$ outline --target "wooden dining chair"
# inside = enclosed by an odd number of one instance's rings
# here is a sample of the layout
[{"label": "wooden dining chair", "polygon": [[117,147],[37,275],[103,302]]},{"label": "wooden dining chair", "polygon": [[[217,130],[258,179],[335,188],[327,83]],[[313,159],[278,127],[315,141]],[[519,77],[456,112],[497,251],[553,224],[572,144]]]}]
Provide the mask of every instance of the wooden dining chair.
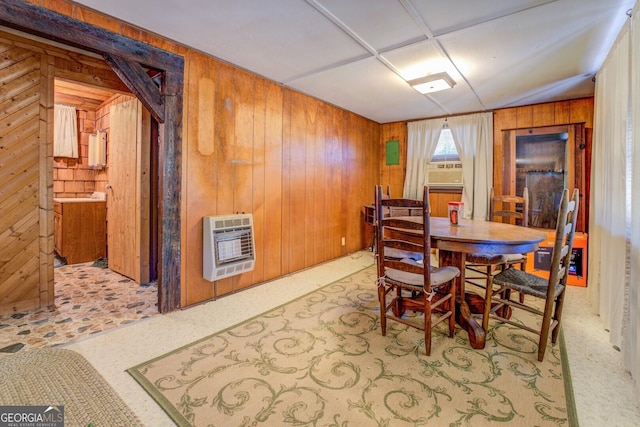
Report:
[{"label": "wooden dining chair", "polygon": [[[491,288],[493,277],[496,273],[505,269],[513,265],[520,265],[521,270],[525,270],[527,258],[526,254],[475,254],[471,253],[466,255],[466,268],[469,272],[465,277],[465,282],[483,289]],[[528,190],[525,186],[522,196],[508,195],[503,195],[495,196],[493,187],[490,192],[489,215],[489,220],[495,222],[512,223],[526,227],[528,226],[529,204]],[[524,302],[524,295],[520,294],[520,302]]]},{"label": "wooden dining chair", "polygon": [[[385,253],[387,257],[399,259],[410,258],[420,262],[423,258],[422,253],[416,252],[408,252],[393,248],[387,247]],[[383,217],[398,216],[407,216],[415,213],[416,209],[411,209],[403,207],[387,207],[383,209],[382,215]],[[378,236],[376,224],[378,215],[374,206],[374,212],[373,219],[374,223],[373,238],[373,248],[372,250],[375,254],[377,246],[377,238]],[[387,186],[386,193],[382,193],[382,200],[391,199],[391,191],[390,186]],[[374,201],[376,196],[377,186],[374,187]]]},{"label": "wooden dining chair", "polygon": [[[547,279],[517,269],[512,266],[497,274],[493,279],[493,283],[497,288],[486,288],[483,322],[483,326],[486,332],[490,317],[540,335],[538,349],[538,362],[543,360],[550,333],[552,343],[556,342],[558,336],[564,297],[572,253],[572,248],[575,232],[579,203],[579,189],[574,190],[572,199],[569,199],[569,191],[564,189],[560,205],[556,228],[555,241],[551,257],[550,273]],[[542,320],[538,328],[515,322],[500,316],[505,306],[516,307],[541,316]],[[532,296],[537,300],[544,299],[544,308],[531,304],[526,305],[520,302],[511,300],[511,291],[517,291],[523,294]]]},{"label": "wooden dining chair", "polygon": [[[397,199],[384,199],[381,186],[376,186],[375,207],[377,214],[377,234],[378,238],[376,255],[378,292],[382,335],[386,336],[387,319],[392,320],[424,331],[425,351],[428,356],[431,351],[431,336],[433,327],[445,320],[449,319],[448,332],[449,337],[453,337],[455,326],[455,286],[453,279],[460,274],[459,269],[451,266],[439,268],[432,267],[430,263],[430,211],[428,187],[424,187],[423,200]],[[393,208],[421,209],[421,216],[383,216],[384,210]],[[390,250],[408,253],[419,253],[423,256],[421,262],[409,257],[400,259],[388,256]],[[407,310],[423,313],[421,323],[404,316]]]}]

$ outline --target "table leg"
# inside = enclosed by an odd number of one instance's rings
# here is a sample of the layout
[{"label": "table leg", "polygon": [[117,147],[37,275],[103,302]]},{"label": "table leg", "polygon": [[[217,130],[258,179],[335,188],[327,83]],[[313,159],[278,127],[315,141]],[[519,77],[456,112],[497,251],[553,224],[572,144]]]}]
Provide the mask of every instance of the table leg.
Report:
[{"label": "table leg", "polygon": [[465,263],[466,261],[464,253],[439,250],[439,265],[444,266],[449,265],[458,267],[460,270],[460,275],[453,281],[456,288],[457,295],[456,304],[456,321],[468,334],[471,347],[475,349],[483,349],[485,345],[485,340],[486,334],[481,324],[473,317],[472,313],[482,313],[484,306],[484,299],[476,294],[465,292]]}]

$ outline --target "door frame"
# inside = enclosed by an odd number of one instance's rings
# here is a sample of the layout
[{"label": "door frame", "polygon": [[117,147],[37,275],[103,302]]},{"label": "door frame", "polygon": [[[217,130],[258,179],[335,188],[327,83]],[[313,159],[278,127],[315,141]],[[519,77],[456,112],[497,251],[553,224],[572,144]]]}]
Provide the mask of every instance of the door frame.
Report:
[{"label": "door frame", "polygon": [[0,5],[0,24],[20,31],[101,55],[123,82],[151,113],[152,117],[159,123],[158,176],[158,308],[161,314],[179,309],[181,305],[181,226],[182,132],[184,76],[184,57],[77,20],[36,5],[17,0],[4,0]]}]

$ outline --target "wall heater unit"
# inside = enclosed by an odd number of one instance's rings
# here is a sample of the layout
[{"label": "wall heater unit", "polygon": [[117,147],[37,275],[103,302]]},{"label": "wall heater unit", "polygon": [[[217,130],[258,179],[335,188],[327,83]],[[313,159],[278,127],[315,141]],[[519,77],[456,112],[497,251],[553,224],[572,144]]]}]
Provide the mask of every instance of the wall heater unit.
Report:
[{"label": "wall heater unit", "polygon": [[206,280],[213,281],[254,270],[255,260],[255,253],[252,214],[237,214],[224,216],[208,216],[203,218],[203,275]]}]

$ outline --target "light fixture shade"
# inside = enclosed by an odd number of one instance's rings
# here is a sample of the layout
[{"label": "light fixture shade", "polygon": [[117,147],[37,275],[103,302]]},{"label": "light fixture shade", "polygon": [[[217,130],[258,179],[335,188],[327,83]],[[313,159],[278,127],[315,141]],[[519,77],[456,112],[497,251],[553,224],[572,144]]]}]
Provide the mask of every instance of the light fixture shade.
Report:
[{"label": "light fixture shade", "polygon": [[456,83],[446,72],[442,72],[415,79],[407,82],[411,86],[419,92],[425,94],[452,88]]}]

